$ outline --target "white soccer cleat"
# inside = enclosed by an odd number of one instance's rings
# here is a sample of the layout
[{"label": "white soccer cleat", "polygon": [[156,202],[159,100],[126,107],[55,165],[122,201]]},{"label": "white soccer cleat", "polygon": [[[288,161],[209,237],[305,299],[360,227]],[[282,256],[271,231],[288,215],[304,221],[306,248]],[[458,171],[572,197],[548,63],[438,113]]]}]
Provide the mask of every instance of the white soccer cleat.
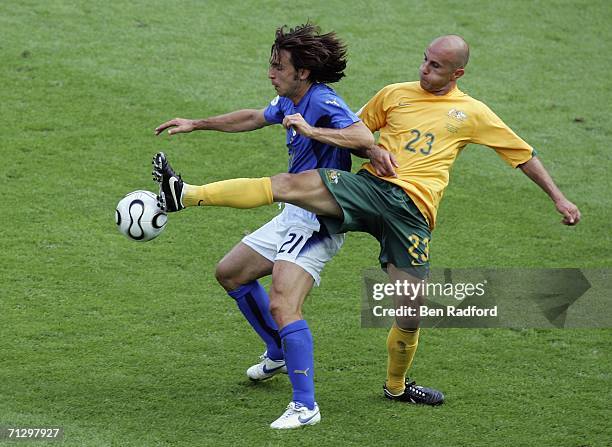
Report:
[{"label": "white soccer cleat", "polygon": [[317,424],[321,419],[320,411],[318,405],[315,403],[314,409],[310,410],[304,405],[291,401],[286,410],[278,419],[271,423],[270,427],[273,429],[289,429],[298,428],[304,426]]},{"label": "white soccer cleat", "polygon": [[273,360],[268,357],[266,352],[260,356],[261,362],[247,369],[246,373],[250,380],[257,381],[262,381],[270,378],[279,373],[288,373],[284,359],[278,360]]}]

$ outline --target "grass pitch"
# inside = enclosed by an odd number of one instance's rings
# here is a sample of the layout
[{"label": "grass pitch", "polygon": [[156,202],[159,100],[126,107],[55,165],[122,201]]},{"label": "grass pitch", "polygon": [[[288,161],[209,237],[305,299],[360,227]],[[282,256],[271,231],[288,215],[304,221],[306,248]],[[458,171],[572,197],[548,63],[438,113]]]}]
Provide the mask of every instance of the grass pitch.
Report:
[{"label": "grass pitch", "polygon": [[610,4],[604,1],[500,2],[344,2],[332,0],[294,5],[281,2],[10,1],[0,3],[1,99],[3,168],[0,178],[3,193],[0,316],[0,426],[62,426],[69,446],[234,445],[279,445],[560,446],[605,446],[611,439],[609,402],[611,395],[611,330],[424,330],[412,373],[418,381],[444,390],[448,402],[441,408],[423,408],[391,403],[383,399],[386,330],[359,328],[360,271],[376,265],[377,245],[368,235],[354,234],[324,272],[323,285],[312,293],[304,309],[315,340],[317,399],[322,409],[323,423],[297,432],[276,433],[267,428],[290,400],[290,386],[285,377],[254,385],[245,380],[244,371],[263,349],[233,304],[214,281],[214,265],[247,231],[252,231],[277,213],[275,206],[255,210],[195,209],[171,217],[167,230],[157,240],[141,245],[124,240],[114,229],[113,208],[122,195],[136,189],[155,189],[149,175],[152,153],[164,149],[186,179],[209,181],[238,176],[266,176],[287,169],[282,128],[272,127],[249,134],[202,133],[171,138],[153,136],[153,127],[174,116],[201,117],[245,107],[263,107],[274,95],[265,74],[275,26],[301,23],[309,18],[325,30],[335,29],[350,46],[348,77],[334,87],[355,110],[385,84],[415,79],[424,48],[433,37],[447,33],[461,33],[472,46],[472,59],[460,87],[495,110],[515,131],[533,145],[563,191],[580,206],[585,220],[576,228],[562,227],[549,199],[518,171],[512,171],[487,148],[469,146],[455,164],[431,247],[434,267],[612,267],[609,125],[610,84]]}]

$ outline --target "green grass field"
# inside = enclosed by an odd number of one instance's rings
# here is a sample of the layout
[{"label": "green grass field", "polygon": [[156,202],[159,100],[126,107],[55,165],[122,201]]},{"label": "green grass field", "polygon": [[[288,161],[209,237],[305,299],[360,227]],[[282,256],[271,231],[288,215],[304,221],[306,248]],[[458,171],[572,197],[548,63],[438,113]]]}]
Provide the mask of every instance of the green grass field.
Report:
[{"label": "green grass field", "polygon": [[129,242],[114,229],[114,206],[126,192],[155,187],[150,178],[150,158],[157,150],[165,150],[186,179],[209,181],[232,177],[273,175],[287,168],[283,131],[278,125],[249,134],[202,133],[174,138],[152,136],[154,127],[175,116],[197,118],[247,107],[263,107],[275,94],[266,77],[270,45],[277,25],[302,23],[309,18],[325,30],[333,29],[350,44],[347,78],[334,87],[355,110],[385,84],[415,79],[424,47],[438,34],[459,33],[472,45],[471,61],[460,88],[485,102],[536,149],[559,185],[581,209],[584,221],[574,228],[563,227],[549,199],[520,172],[511,170],[488,148],[471,146],[457,159],[431,247],[434,267],[612,267],[610,141],[612,5],[606,1],[476,1],[346,2],[331,0],[295,4],[273,1],[258,2],[11,0],[0,2],[0,97],[3,210],[0,298],[0,426],[62,426],[69,446],[266,445],[557,446],[611,446],[611,330],[423,330],[412,374],[420,382],[444,390],[448,403],[436,409],[395,404],[382,399],[386,357],[384,329],[360,329],[361,271],[376,266],[378,244],[366,234],[350,234],[343,250],[325,269],[322,287],[314,290],[304,308],[315,339],[317,399],[323,412],[321,425],[281,434],[267,428],[290,400],[290,386],[285,376],[253,386],[244,375],[263,347],[214,278],[215,263],[244,235],[277,214],[275,206],[255,210],[193,209],[172,217],[164,234],[147,244]]}]

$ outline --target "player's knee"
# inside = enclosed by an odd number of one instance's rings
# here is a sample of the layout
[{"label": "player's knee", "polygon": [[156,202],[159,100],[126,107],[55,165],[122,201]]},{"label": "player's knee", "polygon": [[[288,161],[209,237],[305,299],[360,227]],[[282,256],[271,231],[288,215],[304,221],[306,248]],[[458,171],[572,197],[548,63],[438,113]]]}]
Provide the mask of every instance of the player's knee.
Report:
[{"label": "player's knee", "polygon": [[272,189],[273,195],[275,200],[286,200],[290,195],[295,184],[294,175],[285,173],[275,175],[271,178],[272,184]]},{"label": "player's knee", "polygon": [[272,286],[270,297],[270,312],[274,320],[281,329],[289,323],[302,318],[301,315],[300,309],[291,304],[279,291]]},{"label": "player's knee", "polygon": [[282,305],[282,304],[277,301],[271,299],[270,304],[270,312],[273,318],[277,323],[283,319],[285,315],[285,310],[286,310]]},{"label": "player's knee", "polygon": [[279,328],[282,328],[295,321],[302,319],[301,313],[292,309],[279,305],[271,303],[270,306],[270,312],[274,320]]},{"label": "player's knee", "polygon": [[215,272],[215,277],[218,282],[225,290],[230,291],[235,289],[240,286],[240,282],[235,270],[231,264],[222,260],[217,264]]},{"label": "player's knee", "polygon": [[289,173],[278,174],[272,177],[272,190],[275,201],[290,200],[299,197],[310,190],[314,171],[306,171],[296,174],[287,174]]},{"label": "player's knee", "polygon": [[280,272],[277,270],[273,272],[271,285],[270,288],[270,297],[271,303],[275,303],[279,306],[283,306],[283,303],[287,303],[286,297],[291,290],[291,285],[289,281],[285,279],[283,274],[278,274],[282,272]]}]

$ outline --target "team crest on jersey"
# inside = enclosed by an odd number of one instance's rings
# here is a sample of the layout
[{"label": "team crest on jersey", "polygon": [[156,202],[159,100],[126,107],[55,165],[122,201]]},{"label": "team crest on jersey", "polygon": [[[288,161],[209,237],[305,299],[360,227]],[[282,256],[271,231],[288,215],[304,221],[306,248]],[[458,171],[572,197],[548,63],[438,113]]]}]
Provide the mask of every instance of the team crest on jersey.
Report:
[{"label": "team crest on jersey", "polygon": [[461,123],[465,121],[468,117],[466,113],[460,110],[452,108],[448,113],[448,117],[453,119]]},{"label": "team crest on jersey", "polygon": [[445,127],[449,132],[453,133],[457,133],[462,126],[464,124],[468,117],[466,113],[460,110],[452,108],[447,114],[448,120]]},{"label": "team crest on jersey", "polygon": [[334,170],[326,170],[325,172],[328,180],[330,183],[337,184],[340,174],[338,171]]}]

